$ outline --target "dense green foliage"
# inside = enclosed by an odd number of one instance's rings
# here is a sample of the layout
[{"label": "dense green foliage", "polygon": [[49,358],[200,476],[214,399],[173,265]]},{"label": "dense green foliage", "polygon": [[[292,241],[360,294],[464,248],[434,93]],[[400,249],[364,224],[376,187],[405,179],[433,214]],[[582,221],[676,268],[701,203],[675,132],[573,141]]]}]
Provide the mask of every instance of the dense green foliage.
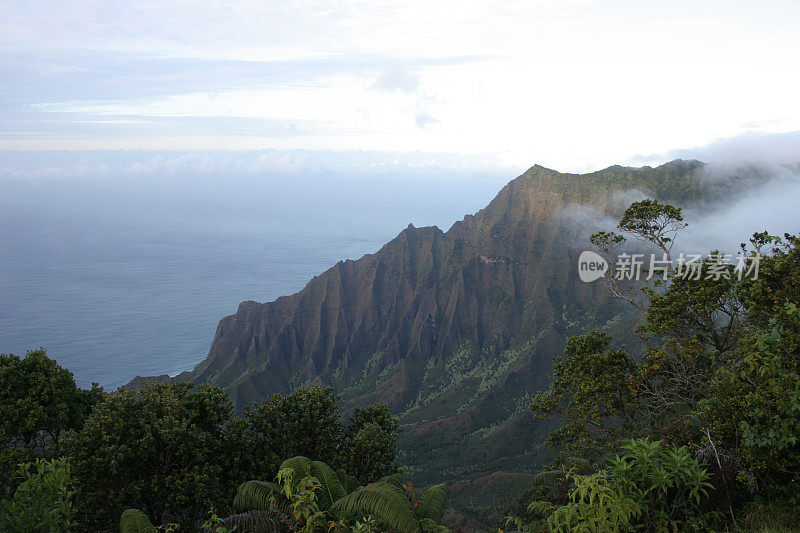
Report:
[{"label": "dense green foliage", "polygon": [[551,443],[563,445],[573,449],[588,447],[599,434],[609,439],[623,432],[629,422],[628,407],[634,399],[633,377],[636,367],[635,361],[623,350],[610,348],[612,337],[601,331],[596,330],[587,334],[569,339],[563,356],[554,362],[554,382],[549,390],[538,395],[534,399],[531,407],[539,413],[549,415],[559,412],[565,421],[564,425],[550,436]]},{"label": "dense green foliage", "polygon": [[68,530],[74,525],[75,508],[73,504],[73,489],[69,463],[64,459],[56,459],[50,460],[38,459],[33,462],[21,464],[17,470],[14,477],[18,483],[12,494],[6,499],[0,500],[0,531],[53,533]]},{"label": "dense green foliage", "polygon": [[[629,530],[637,517],[641,516],[641,510],[634,500],[624,495],[615,487],[604,470],[597,473],[583,476],[577,474],[567,476],[574,481],[575,486],[568,492],[569,503],[552,510],[545,523],[549,530],[567,533],[573,531],[588,531],[595,532],[606,531],[613,532]],[[529,529],[536,530],[537,526],[533,523]],[[536,507],[536,501],[530,507]]]},{"label": "dense green foliage", "polygon": [[400,427],[385,405],[376,404],[355,408],[348,424],[342,422],[342,415],[337,406],[338,399],[332,388],[302,387],[288,394],[275,394],[268,400],[246,408],[244,416],[232,422],[228,432],[237,445],[228,451],[234,457],[233,467],[242,480],[254,474],[274,471],[280,463],[281,458],[302,455],[326,462],[338,469],[343,468],[364,482],[372,481],[397,471],[397,435]]},{"label": "dense green foliage", "polygon": [[642,511],[640,523],[647,529],[682,528],[692,525],[698,525],[694,522],[699,516],[701,499],[706,496],[711,485],[708,481],[710,477],[706,469],[702,468],[685,447],[672,446],[667,448],[659,441],[652,442],[646,439],[632,441],[622,446],[626,454],[612,458],[608,471],[618,491],[635,502]]},{"label": "dense green foliage", "polygon": [[[232,506],[241,513],[224,518],[214,516],[203,524],[203,529],[220,533],[230,531],[241,526],[243,531],[262,533],[300,531],[307,533],[326,530],[339,532],[350,531],[363,531],[409,533],[438,532],[447,530],[439,525],[447,504],[448,492],[444,485],[432,486],[419,497],[409,484],[403,484],[399,473],[362,486],[357,484],[352,486],[347,482],[348,474],[342,470],[336,472],[324,462],[296,456],[282,462],[276,478],[277,482],[253,480],[240,484]],[[136,509],[127,509],[122,516],[119,527],[123,533],[154,531],[152,523],[145,514]]]},{"label": "dense green foliage", "polygon": [[[642,530],[649,531],[677,531],[704,529],[707,521],[717,517],[703,513],[701,504],[711,487],[709,481],[710,475],[689,452],[685,447],[667,446],[661,442],[641,439],[629,441],[620,447],[626,453],[611,458],[600,471],[585,475],[569,472],[560,477],[572,484],[561,503],[557,504],[547,500],[535,500],[528,505],[527,512],[532,520],[524,526],[529,531],[593,531],[597,532]],[[523,521],[517,518],[518,525],[522,525]]]},{"label": "dense green foliage", "polygon": [[399,429],[398,421],[391,414],[387,406],[380,404],[355,407],[349,426],[345,430],[345,443],[344,448],[340,454],[340,464],[342,468],[364,482],[374,481],[398,471],[399,467],[397,461],[397,437]]},{"label": "dense green foliage", "polygon": [[65,442],[65,450],[78,483],[77,497],[81,504],[80,521],[88,529],[100,530],[117,520],[121,511],[127,507],[136,507],[160,523],[175,522],[187,526],[199,520],[209,506],[226,499],[225,463],[227,459],[225,425],[231,417],[232,407],[226,394],[216,387],[186,383],[172,385],[153,384],[136,391],[121,391],[110,394],[94,410],[81,430],[68,436]]},{"label": "dense green foliage", "polygon": [[[111,530],[125,509],[132,508],[157,524],[173,524],[189,531],[198,527],[212,508],[229,512],[236,487],[243,482],[277,470],[281,457],[301,454],[325,460],[356,475],[341,474],[348,488],[370,482],[397,471],[396,455],[398,424],[384,405],[368,405],[355,409],[345,425],[332,388],[303,387],[285,395],[277,395],[247,410],[244,416],[234,419],[232,406],[226,392],[209,385],[151,383],[138,390],[120,390],[106,395],[97,386],[86,392],[76,387],[71,373],[63,369],[39,350],[21,358],[11,355],[0,358],[0,377],[3,397],[0,453],[5,463],[0,523],[9,531]],[[244,524],[263,520],[257,515],[242,515],[230,522]],[[53,461],[25,462],[38,456],[65,456]],[[128,513],[126,521],[135,519],[134,513]]]},{"label": "dense green foliage", "polygon": [[[551,435],[550,443],[561,451],[552,467],[571,470],[542,474],[526,498],[535,502],[525,511],[517,510],[517,520],[558,531],[579,528],[589,531],[670,528],[709,529],[734,527],[749,521],[751,509],[772,506],[787,524],[800,520],[800,441],[800,247],[800,238],[788,234],[781,238],[756,233],[751,240],[749,266],[759,260],[759,276],[746,275],[713,251],[700,265],[671,267],[664,276],[638,288],[638,296],[623,295],[613,279],[610,285],[620,296],[642,310],[644,321],[638,330],[643,349],[640,357],[629,356],[607,333],[597,330],[569,339],[564,355],[555,361],[553,386],[536,397],[530,407],[539,417],[561,416],[562,426]],[[680,209],[648,200],[633,204],[624,215],[619,228],[668,253],[675,235],[683,226]],[[610,257],[624,246],[625,237],[604,231],[591,238]],[[658,441],[629,440],[650,436]]]},{"label": "dense green foliage", "polygon": [[60,367],[55,361],[48,358],[44,350],[29,351],[25,357],[0,354],[0,486],[6,486],[18,464],[31,461],[38,457],[54,457],[59,455],[62,436],[69,430],[80,428],[92,408],[103,395],[102,390],[95,383],[90,390],[82,390],[76,386],[72,373]]}]

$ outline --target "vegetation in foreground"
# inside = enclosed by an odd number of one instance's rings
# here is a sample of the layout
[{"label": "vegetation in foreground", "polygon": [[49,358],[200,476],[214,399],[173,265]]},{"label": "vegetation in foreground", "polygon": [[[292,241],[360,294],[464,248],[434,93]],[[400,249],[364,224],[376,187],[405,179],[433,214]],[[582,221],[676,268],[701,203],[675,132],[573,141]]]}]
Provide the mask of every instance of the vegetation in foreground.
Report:
[{"label": "vegetation in foreground", "polygon": [[[760,256],[758,276],[748,275],[713,252],[700,264],[667,268],[655,273],[652,282],[639,287],[621,286],[612,266],[606,274],[611,291],[641,310],[643,322],[638,329],[642,352],[629,352],[601,329],[570,339],[563,356],[555,360],[553,385],[534,399],[530,408],[539,416],[560,419],[561,427],[550,435],[549,443],[560,452],[548,470],[537,475],[533,488],[519,500],[506,526],[533,531],[794,531],[800,527],[800,302],[800,237],[789,235],[779,237],[757,233],[743,249],[752,258],[745,266],[750,269]],[[686,227],[678,208],[647,199],[630,206],[618,227],[670,257],[676,235]],[[626,237],[603,231],[591,239],[614,265]]]},{"label": "vegetation in foreground", "polygon": [[[448,492],[444,484],[431,487],[418,497],[410,484],[404,484],[400,474],[394,474],[363,486],[351,475],[341,469],[336,472],[324,462],[311,460],[305,457],[294,457],[284,461],[276,477],[277,482],[251,480],[240,485],[232,505],[240,513],[224,518],[213,516],[202,527],[221,533],[228,531],[263,531],[267,532],[296,531],[311,532],[317,530],[340,531],[376,531],[386,529],[403,533],[434,532],[447,529],[438,525],[446,508]],[[128,509],[123,513],[120,523],[121,533],[136,532],[142,529],[156,531],[149,519],[140,510]]]},{"label": "vegetation in foreground", "polygon": [[305,455],[346,475],[346,486],[369,485],[397,472],[397,423],[383,404],[356,408],[344,424],[332,388],[302,387],[287,395],[277,394],[234,419],[228,395],[217,387],[187,383],[168,384],[152,383],[139,390],[123,390],[107,394],[97,387],[85,392],[77,388],[71,375],[39,350],[22,357],[6,356],[0,357],[1,424],[0,428],[2,491],[0,505],[0,531],[116,531],[123,511],[133,508],[159,526],[188,531],[200,531],[210,518],[232,514],[237,487],[248,480],[272,481],[284,458]]}]

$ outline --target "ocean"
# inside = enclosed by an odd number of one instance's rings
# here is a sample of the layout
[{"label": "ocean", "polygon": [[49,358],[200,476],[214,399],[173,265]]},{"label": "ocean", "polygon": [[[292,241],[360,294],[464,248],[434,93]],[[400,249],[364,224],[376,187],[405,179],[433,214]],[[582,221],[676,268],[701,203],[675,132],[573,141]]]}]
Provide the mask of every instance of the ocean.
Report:
[{"label": "ocean", "polygon": [[220,317],[234,313],[243,300],[268,301],[301,290],[309,279],[344,259],[355,259],[374,252],[412,222],[415,226],[437,225],[445,231],[454,221],[485,206],[505,183],[504,179],[467,177],[455,172],[434,176],[218,176],[58,177],[8,177],[0,179],[0,352],[22,355],[28,350],[44,346],[49,356],[74,373],[77,384],[84,387],[95,381],[112,390],[138,375],[174,374],[191,368],[205,357]]}]

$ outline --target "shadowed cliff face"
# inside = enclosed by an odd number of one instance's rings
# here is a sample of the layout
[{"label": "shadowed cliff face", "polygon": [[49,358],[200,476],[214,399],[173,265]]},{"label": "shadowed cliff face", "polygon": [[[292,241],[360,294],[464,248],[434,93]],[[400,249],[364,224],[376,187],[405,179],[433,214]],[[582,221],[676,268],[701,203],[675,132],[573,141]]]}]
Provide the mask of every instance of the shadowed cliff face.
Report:
[{"label": "shadowed cliff face", "polygon": [[374,401],[387,402],[405,426],[400,442],[407,471],[419,483],[466,479],[501,470],[531,471],[548,458],[539,445],[548,429],[526,412],[530,396],[547,383],[552,359],[560,354],[567,337],[597,326],[630,327],[630,317],[620,304],[609,297],[602,283],[582,284],[576,273],[577,256],[589,243],[573,241],[578,230],[563,207],[581,203],[602,212],[620,213],[625,206],[613,199],[627,189],[647,190],[672,201],[687,201],[703,193],[694,173],[701,163],[677,161],[654,169],[614,167],[587,175],[562,174],[537,166],[509,183],[486,208],[453,225],[446,233],[435,227],[408,227],[376,253],[338,264],[315,278],[300,292],[269,303],[243,302],[236,313],[221,320],[206,361],[176,378],[218,384],[230,392],[238,409],[277,392],[284,392],[306,383],[332,384],[341,395],[344,409]]},{"label": "shadowed cliff face", "polygon": [[[179,378],[218,384],[230,390],[239,406],[314,380],[327,384],[346,383],[346,377],[364,371],[365,360],[381,352],[373,367],[384,368],[399,364],[404,369],[394,380],[398,387],[413,376],[416,367],[441,360],[462,345],[470,344],[479,349],[505,349],[514,337],[527,338],[554,323],[554,313],[568,303],[594,311],[604,296],[599,284],[583,285],[574,274],[577,254],[587,243],[570,243],[569,236],[575,232],[562,210],[566,204],[589,204],[602,211],[607,207],[609,192],[629,187],[657,186],[676,171],[683,178],[691,174],[697,163],[672,163],[654,170],[625,169],[619,166],[589,175],[565,175],[536,166],[507,185],[485,209],[456,223],[446,234],[436,227],[416,228],[411,225],[376,253],[354,261],[341,262],[311,281],[301,292],[269,303],[243,302],[236,313],[221,320],[207,360]],[[384,392],[374,386],[368,395],[400,408],[414,397],[414,382],[400,388],[392,387]]]}]

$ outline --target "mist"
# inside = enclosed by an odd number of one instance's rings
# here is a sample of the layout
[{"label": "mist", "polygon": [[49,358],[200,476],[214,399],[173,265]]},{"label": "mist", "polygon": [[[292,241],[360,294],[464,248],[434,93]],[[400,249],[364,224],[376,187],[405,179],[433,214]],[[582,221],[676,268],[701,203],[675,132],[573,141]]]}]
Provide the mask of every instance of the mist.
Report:
[{"label": "mist", "polygon": [[699,176],[710,187],[724,188],[735,182],[740,190],[728,198],[723,198],[713,203],[684,208],[684,218],[689,225],[676,240],[675,249],[687,253],[707,253],[715,249],[732,254],[739,252],[741,243],[747,243],[754,232],[766,231],[771,234],[800,233],[800,210],[797,204],[800,197],[800,131],[776,134],[748,133],[714,142],[704,147],[674,151],[673,155],[684,158],[697,158],[706,163]]},{"label": "mist", "polygon": [[[673,253],[706,254],[715,250],[734,255],[741,250],[740,245],[748,242],[753,233],[762,231],[781,236],[785,233],[800,234],[800,131],[777,134],[749,133],[717,141],[706,146],[671,151],[664,154],[635,158],[652,163],[654,159],[663,162],[678,158],[699,160],[705,163],[698,176],[718,198],[682,206],[683,217],[688,226],[678,234],[674,244]],[[564,211],[564,216],[572,232],[571,236],[577,249],[592,248],[587,237],[597,231],[619,231],[616,227],[623,210],[632,203],[647,198],[657,198],[649,191],[631,189],[614,193],[605,213],[584,205],[569,205]],[[627,247],[638,250],[642,245],[629,238]]]},{"label": "mist", "polygon": [[[684,218],[689,225],[680,235],[675,244],[675,251],[689,253],[707,253],[715,249],[727,253],[734,254],[740,251],[740,243],[747,243],[754,232],[766,231],[772,235],[795,234],[800,233],[800,210],[797,203],[800,198],[800,172],[786,168],[773,172],[770,180],[724,204],[719,203],[684,209]],[[714,172],[713,179],[722,179],[718,167],[710,169]]]}]

